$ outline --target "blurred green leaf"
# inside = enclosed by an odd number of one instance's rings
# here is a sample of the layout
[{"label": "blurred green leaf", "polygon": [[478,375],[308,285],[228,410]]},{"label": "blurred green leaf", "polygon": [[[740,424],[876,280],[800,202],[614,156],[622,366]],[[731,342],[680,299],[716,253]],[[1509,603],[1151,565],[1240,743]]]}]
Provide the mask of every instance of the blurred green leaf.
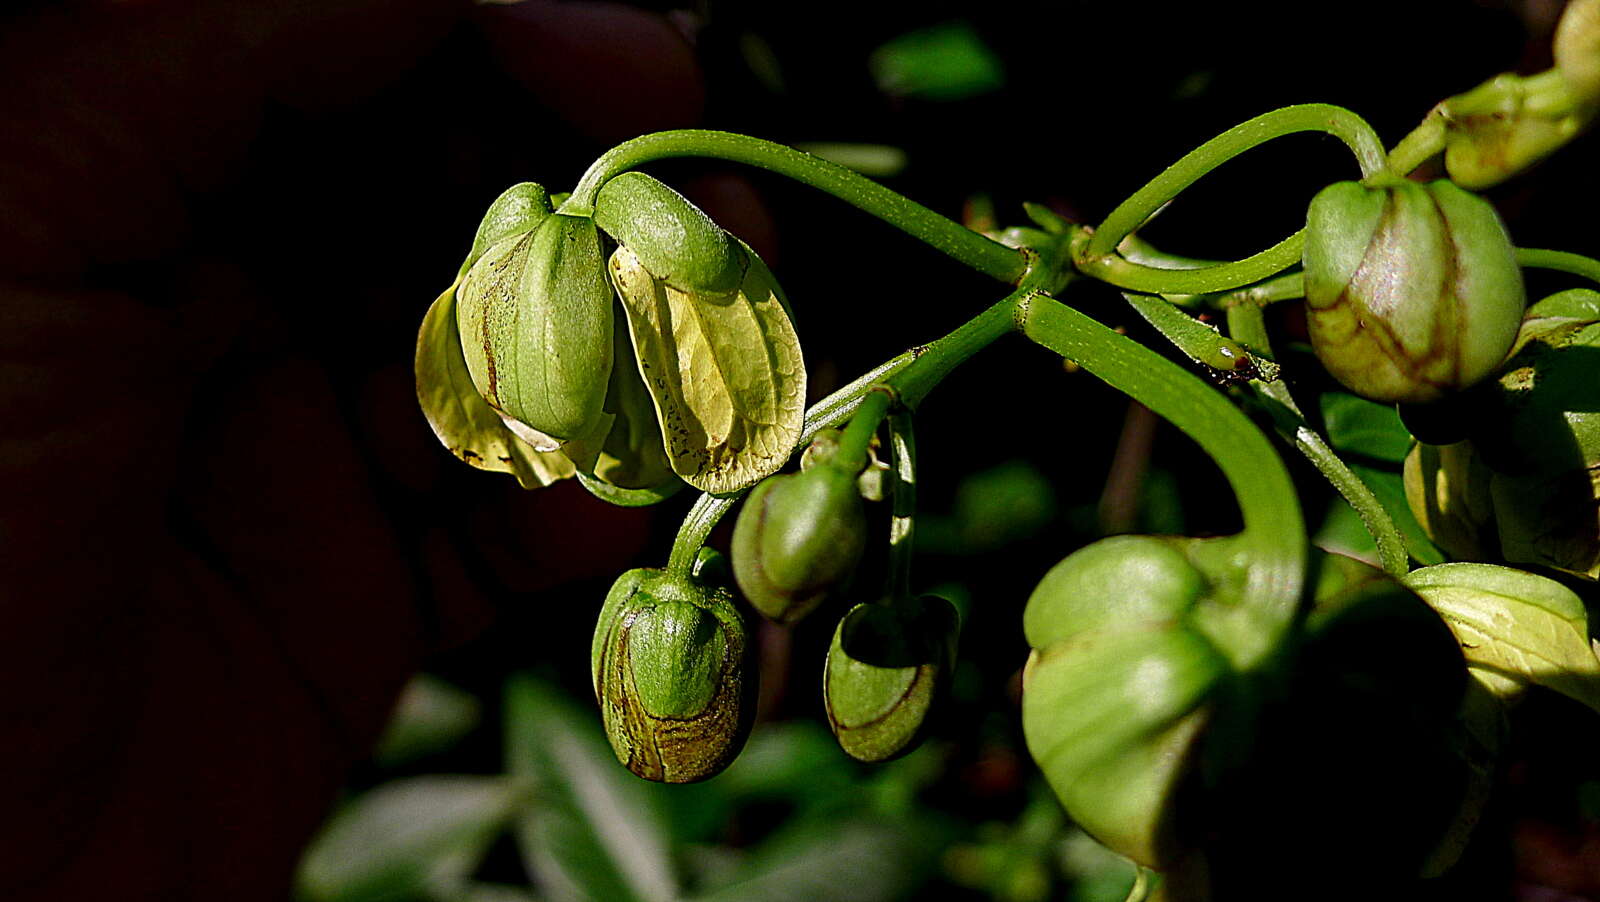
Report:
[{"label": "blurred green leaf", "polygon": [[779,833],[758,847],[740,867],[733,882],[692,898],[699,902],[818,902],[884,902],[904,897],[932,874],[936,851],[944,846],[944,837],[929,819],[905,820],[891,818],[818,816],[790,819]]},{"label": "blurred green leaf", "polygon": [[1004,71],[997,55],[987,47],[972,26],[963,22],[952,22],[907,33],[891,40],[874,51],[869,62],[876,84],[887,94],[939,101],[958,100],[997,90],[1005,84]]},{"label": "blurred green leaf", "polygon": [[442,874],[463,875],[473,869],[492,840],[527,799],[526,787],[508,778],[469,776],[426,776],[396,781],[373,789],[344,806],[328,822],[301,859],[296,888],[301,898],[318,902],[358,902],[413,899],[427,896]]},{"label": "blurred green leaf", "polygon": [[505,692],[506,766],[511,773],[532,782],[538,802],[517,820],[516,832],[524,862],[541,894],[553,900],[602,900],[609,902],[670,900],[677,897],[677,881],[668,857],[668,841],[645,783],[622,768],[603,739],[595,712],[581,712],[556,690],[522,674],[508,680]]},{"label": "blurred green leaf", "polygon": [[822,726],[807,720],[763,725],[753,733],[746,747],[732,765],[713,782],[733,797],[743,800],[780,800],[804,807],[828,805],[838,797],[854,796],[856,766],[839,749],[832,735]]},{"label": "blurred green leaf", "polygon": [[953,511],[948,515],[923,515],[918,523],[918,542],[921,549],[931,553],[956,555],[985,553],[1031,537],[1053,522],[1057,511],[1054,486],[1035,466],[1025,460],[1012,460],[994,467],[966,475],[957,487]]},{"label": "blurred green leaf", "polygon": [[873,178],[887,178],[900,174],[907,166],[907,155],[903,149],[891,145],[856,143],[825,142],[796,143],[796,148]]},{"label": "blurred green leaf", "polygon": [[1413,438],[1403,424],[1394,406],[1381,404],[1342,392],[1326,392],[1319,398],[1330,445],[1337,450],[1395,463],[1401,463],[1411,448]]},{"label": "blurred green leaf", "polygon": [[373,758],[382,767],[394,767],[446,749],[479,724],[480,706],[471,694],[428,674],[417,674],[404,688],[382,736],[373,750]]}]

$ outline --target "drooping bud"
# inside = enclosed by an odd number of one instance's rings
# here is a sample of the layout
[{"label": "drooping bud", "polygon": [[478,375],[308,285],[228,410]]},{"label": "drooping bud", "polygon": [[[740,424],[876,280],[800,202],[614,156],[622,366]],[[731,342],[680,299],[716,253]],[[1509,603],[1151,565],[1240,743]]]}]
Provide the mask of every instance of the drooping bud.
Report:
[{"label": "drooping bud", "polygon": [[1372,188],[1355,182],[1339,182],[1321,191],[1310,204],[1303,256],[1309,331],[1316,354],[1334,378],[1356,393],[1377,401],[1427,402],[1474,384],[1495,372],[1513,342],[1524,305],[1524,289],[1510,239],[1491,205],[1443,180],[1424,185],[1407,181]]},{"label": "drooping bud", "polygon": [[639,777],[661,782],[682,783],[707,779],[724,769],[743,745],[753,712],[754,674],[746,675],[746,631],[727,589],[656,570],[640,569],[624,573],[613,586],[603,606],[592,645],[592,675],[605,729],[618,760]]},{"label": "drooping bud", "polygon": [[508,237],[492,245],[468,272],[458,293],[457,317],[465,357],[474,385],[492,408],[528,428],[534,441],[544,435],[557,442],[585,436],[594,430],[603,411],[612,363],[613,294],[606,278],[598,231],[590,218],[556,213],[546,216],[533,231]]},{"label": "drooping bud", "polygon": [[1028,748],[1070,815],[1100,842],[1144,865],[1158,868],[1176,861],[1186,851],[1177,831],[1175,801],[1180,783],[1194,762],[1193,745],[1211,716],[1210,696],[1231,670],[1224,656],[1188,619],[1211,589],[1211,582],[1192,561],[1193,540],[1146,536],[1124,536],[1103,540],[1079,550],[1052,569],[1029,599],[1023,622],[1032,651],[1023,675],[1023,726]]},{"label": "drooping bud", "polygon": [[608,234],[635,254],[644,268],[661,281],[680,291],[704,294],[726,294],[739,289],[748,262],[738,242],[696,206],[670,187],[641,172],[625,172],[602,184],[595,201],[595,222]]},{"label": "drooping bud", "polygon": [[863,762],[883,762],[911,750],[921,738],[933,706],[948,687],[959,628],[959,618],[953,606],[943,598],[929,595],[888,605],[864,604],[855,606],[838,622],[827,657],[824,672],[824,704],[832,730],[844,751]]},{"label": "drooping bud", "polygon": [[574,474],[573,464],[540,435],[529,441],[521,424],[508,420],[484,399],[470,374],[458,325],[458,292],[464,276],[492,245],[531,233],[551,212],[545,189],[535,183],[522,183],[507,190],[490,206],[454,282],[431,305],[419,330],[415,359],[416,386],[420,407],[440,442],[457,457],[477,468],[514,474],[523,487],[533,489]]},{"label": "drooping bud", "polygon": [[[794,623],[844,587],[861,558],[867,543],[867,518],[857,483],[857,475],[827,460],[795,473],[771,476],[756,486],[745,500],[735,526],[731,551],[734,576],[743,595],[763,615],[779,623]],[[831,437],[825,434],[818,439],[826,443]]]}]

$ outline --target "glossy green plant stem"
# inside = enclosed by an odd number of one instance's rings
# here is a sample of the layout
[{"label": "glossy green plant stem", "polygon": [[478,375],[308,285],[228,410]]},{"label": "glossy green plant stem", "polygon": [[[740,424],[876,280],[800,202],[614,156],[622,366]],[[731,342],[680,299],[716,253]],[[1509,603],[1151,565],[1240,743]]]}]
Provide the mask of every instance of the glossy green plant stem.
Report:
[{"label": "glossy green plant stem", "polygon": [[915,446],[913,418],[909,410],[898,407],[889,416],[889,429],[892,471],[894,476],[889,555],[889,597],[894,600],[909,597],[916,503]]},{"label": "glossy green plant stem", "polygon": [[1217,305],[1226,308],[1241,304],[1261,306],[1280,301],[1298,299],[1304,297],[1304,276],[1302,272],[1292,272],[1226,293],[1217,299]]},{"label": "glossy green plant stem", "polygon": [[1600,260],[1573,253],[1553,250],[1524,248],[1516,248],[1516,261],[1521,267],[1553,270],[1579,276],[1600,285]]},{"label": "glossy green plant stem", "polygon": [[1006,283],[1015,285],[1027,270],[1027,253],[995,242],[851,170],[792,148],[743,135],[709,130],[675,130],[649,134],[620,144],[597,159],[583,176],[563,209],[573,214],[590,215],[600,185],[620,173],[659,159],[686,157],[711,158],[746,164],[792,178],[836,197],[891,224],[962,263]]},{"label": "glossy green plant stem", "polygon": [[1138,264],[1116,255],[1117,246],[1174,196],[1224,162],[1271,139],[1298,132],[1321,131],[1340,138],[1356,156],[1363,179],[1383,172],[1387,166],[1383,146],[1369,125],[1351,111],[1328,104],[1307,104],[1283,108],[1258,116],[1227,131],[1190,152],[1124,201],[1095,229],[1078,260],[1078,270],[1125,288],[1152,293],[1205,293],[1237,287],[1265,278],[1298,261],[1303,234],[1298,232],[1269,249],[1240,261],[1176,272]]},{"label": "glossy green plant stem", "polygon": [[1436,106],[1413,131],[1406,135],[1389,154],[1389,167],[1397,175],[1404,177],[1432,157],[1443,151],[1445,147],[1446,127],[1441,114],[1441,107]]},{"label": "glossy green plant stem", "polygon": [[867,465],[871,442],[879,426],[888,413],[893,401],[893,392],[881,386],[876,386],[863,398],[840,438],[836,460],[845,469],[858,473]]},{"label": "glossy green plant stem", "polygon": [[1040,292],[1019,299],[1016,322],[1029,339],[1075,362],[1120,391],[1139,401],[1189,436],[1217,463],[1235,493],[1245,527],[1235,539],[1232,558],[1244,570],[1239,603],[1223,636],[1212,636],[1241,672],[1267,665],[1297,617],[1306,563],[1307,541],[1296,494],[1289,474],[1267,438],[1219,392],[1167,359]]},{"label": "glossy green plant stem", "polygon": [[[862,402],[882,380],[909,366],[916,358],[916,352],[905,352],[882,364],[813,405],[808,411],[797,447],[808,445],[821,430],[840,426],[853,416]],[[702,494],[691,508],[675,537],[667,569],[671,572],[686,576],[692,573],[697,555],[717,523],[745,495],[743,491],[727,495]]]},{"label": "glossy green plant stem", "polygon": [[[1385,571],[1398,578],[1409,572],[1409,557],[1400,532],[1376,496],[1308,423],[1284,383],[1252,381],[1251,386],[1264,401],[1280,434],[1300,452],[1356,511],[1375,542],[1381,565]],[[1271,348],[1260,306],[1253,304],[1237,304],[1226,309],[1230,336],[1255,351],[1270,356]]]}]

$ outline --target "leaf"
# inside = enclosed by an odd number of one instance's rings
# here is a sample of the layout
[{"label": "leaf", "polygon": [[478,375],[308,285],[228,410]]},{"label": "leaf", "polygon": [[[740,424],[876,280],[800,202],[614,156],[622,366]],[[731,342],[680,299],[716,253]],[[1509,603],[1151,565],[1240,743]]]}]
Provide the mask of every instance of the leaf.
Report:
[{"label": "leaf", "polygon": [[428,674],[418,674],[407,684],[373,753],[374,760],[384,767],[393,767],[447,748],[478,725],[480,718],[479,704],[473,695]]},{"label": "leaf", "polygon": [[884,93],[941,101],[959,100],[997,90],[1005,84],[1004,72],[998,57],[984,43],[972,26],[963,22],[953,22],[907,33],[891,40],[874,51],[869,61],[875,81]]},{"label": "leaf", "polygon": [[332,817],[301,859],[297,881],[301,897],[319,902],[361,902],[367,900],[415,898],[427,891],[437,872],[468,873],[527,796],[525,787],[513,780],[497,777],[459,776],[426,776],[391,782],[358,797]]},{"label": "leaf", "polygon": [[626,247],[619,247],[612,257],[611,274],[627,311],[635,355],[656,409],[674,471],[694,487],[717,495],[739,491],[780,470],[799,441],[803,421],[806,378],[800,346],[771,274],[747,247],[750,263],[739,291],[726,295],[688,294],[655,279]]},{"label": "leaf", "polygon": [[534,489],[573,475],[574,465],[557,451],[541,452],[511,432],[497,412],[479,395],[471,379],[462,353],[455,309],[455,292],[460,282],[459,278],[432,303],[419,330],[415,363],[418,401],[436,436],[453,455],[480,469],[513,474],[523,488]]},{"label": "leaf", "polygon": [[927,878],[944,843],[936,841],[928,824],[910,820],[864,817],[841,820],[837,816],[813,818],[794,822],[758,848],[726,884],[694,898],[697,902],[745,902],[758,899],[767,902],[886,902],[904,897]]},{"label": "leaf", "polygon": [[1469,666],[1523,682],[1550,688],[1600,712],[1600,662],[1589,637],[1586,609],[1579,597],[1555,581],[1520,570],[1491,564],[1451,563],[1416,570],[1401,580],[1439,613],[1457,637]]},{"label": "leaf", "polygon": [[1330,444],[1337,450],[1366,456],[1377,460],[1399,463],[1403,461],[1410,450],[1413,440],[1393,405],[1381,404],[1342,392],[1327,392],[1320,397],[1321,408]]},{"label": "leaf", "polygon": [[508,680],[505,693],[507,770],[532,782],[539,802],[518,819],[516,831],[524,862],[543,896],[556,900],[603,900],[611,902],[670,900],[677,897],[677,881],[669,861],[667,839],[648,794],[650,786],[619,767],[599,732],[598,716],[580,714],[555,691],[523,675]]}]

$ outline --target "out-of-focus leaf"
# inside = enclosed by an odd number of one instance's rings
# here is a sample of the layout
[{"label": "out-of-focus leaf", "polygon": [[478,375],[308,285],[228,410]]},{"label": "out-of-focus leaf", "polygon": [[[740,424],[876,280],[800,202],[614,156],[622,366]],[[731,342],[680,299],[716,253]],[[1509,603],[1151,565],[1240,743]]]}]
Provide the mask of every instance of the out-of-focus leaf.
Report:
[{"label": "out-of-focus leaf", "polygon": [[1335,497],[1328,506],[1327,512],[1312,538],[1312,543],[1323,550],[1360,560],[1379,567],[1375,541],[1354,508],[1341,498]]},{"label": "out-of-focus leaf", "polygon": [[918,523],[920,548],[936,554],[976,554],[994,550],[1031,537],[1047,526],[1056,516],[1056,500],[1053,486],[1045,476],[1029,462],[1018,459],[965,476],[957,487],[953,512],[948,516],[924,515]]},{"label": "out-of-focus leaf", "polygon": [[1358,454],[1379,460],[1397,463],[1403,462],[1414,440],[1403,424],[1393,405],[1381,404],[1343,392],[1326,392],[1321,396],[1320,403],[1330,445],[1338,451]]},{"label": "out-of-focus leaf", "polygon": [[478,702],[471,694],[428,674],[417,674],[404,688],[382,736],[374,749],[373,758],[380,766],[393,767],[447,748],[479,724],[480,714]]},{"label": "out-of-focus leaf", "polygon": [[456,874],[472,870],[492,840],[528,798],[526,786],[507,778],[468,776],[426,776],[385,784],[353,800],[331,818],[301,860],[297,881],[299,897],[316,902],[357,902],[413,899],[428,894],[440,871]]},{"label": "out-of-focus leaf", "polygon": [[907,33],[889,41],[873,52],[869,64],[877,85],[887,94],[939,101],[958,100],[994,91],[1005,85],[1005,75],[999,57],[987,46],[971,25],[964,22],[952,22]]},{"label": "out-of-focus leaf", "polygon": [[739,290],[725,295],[682,292],[651,275],[627,247],[619,247],[612,257],[611,274],[626,311],[640,371],[654,401],[673,468],[686,481],[705,492],[726,493],[740,490],[779,470],[794,451],[803,422],[806,376],[799,342],[770,273],[748,247],[749,266]]},{"label": "out-of-focus leaf", "polygon": [[1600,661],[1589,637],[1586,608],[1576,595],[1556,581],[1516,569],[1491,564],[1453,563],[1415,570],[1402,580],[1440,614],[1457,638],[1469,666],[1519,682],[1546,686],[1600,712]]},{"label": "out-of-focus leaf", "polygon": [[936,851],[944,845],[937,829],[927,822],[865,817],[853,818],[819,817],[793,821],[749,856],[733,882],[693,897],[697,902],[817,902],[883,902],[903,898],[931,875]]},{"label": "out-of-focus leaf", "polygon": [[508,680],[505,693],[506,768],[533,785],[538,801],[515,824],[524,862],[542,896],[555,900],[603,900],[613,902],[669,900],[677,897],[677,880],[668,858],[667,840],[645,784],[618,766],[602,735],[594,712],[580,712],[556,691],[524,675]]},{"label": "out-of-focus leaf", "polygon": [[450,892],[437,894],[434,902],[538,902],[538,897],[525,888],[511,885],[474,882]]},{"label": "out-of-focus leaf", "polygon": [[1068,902],[1122,902],[1127,898],[1136,878],[1137,866],[1125,858],[1106,848],[1080,830],[1074,830],[1064,839],[1059,848],[1059,860],[1063,871],[1074,879]]},{"label": "out-of-focus leaf", "polygon": [[903,149],[892,145],[833,142],[808,142],[794,145],[800,150],[874,178],[887,178],[900,174],[907,166],[907,154]]},{"label": "out-of-focus leaf", "polygon": [[739,758],[715,781],[732,796],[741,799],[777,799],[803,806],[829,804],[837,797],[853,795],[855,767],[839,750],[831,734],[815,723],[797,721],[767,725],[755,731]]},{"label": "out-of-focus leaf", "polygon": [[1406,498],[1402,475],[1399,471],[1347,462],[1349,467],[1371,490],[1401,533],[1407,550],[1412,558],[1425,565],[1440,564],[1446,559],[1418,523]]},{"label": "out-of-focus leaf", "polygon": [[558,451],[541,452],[515,434],[475,389],[461,347],[455,299],[459,278],[430,305],[419,332],[415,360],[416,387],[422,411],[439,440],[458,458],[479,469],[513,474],[523,488],[534,489],[573,475],[575,470],[571,462]]}]

